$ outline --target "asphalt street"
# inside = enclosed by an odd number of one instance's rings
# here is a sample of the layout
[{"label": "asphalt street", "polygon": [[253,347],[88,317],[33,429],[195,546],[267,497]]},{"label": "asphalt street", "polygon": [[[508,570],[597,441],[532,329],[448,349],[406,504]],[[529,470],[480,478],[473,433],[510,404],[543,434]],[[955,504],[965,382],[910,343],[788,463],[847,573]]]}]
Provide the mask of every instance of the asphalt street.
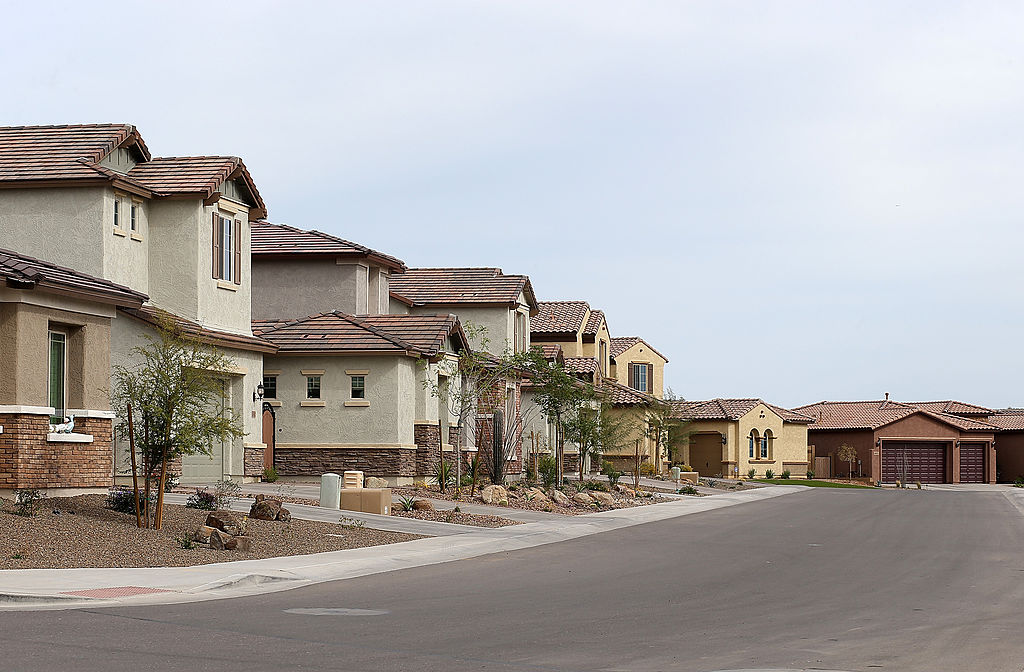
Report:
[{"label": "asphalt street", "polygon": [[1,669],[6,670],[350,670],[398,671],[687,670],[785,669],[1020,672],[1024,667],[1024,517],[1000,492],[890,491],[810,489],[804,492],[518,551],[232,600],[149,607],[0,613]]}]

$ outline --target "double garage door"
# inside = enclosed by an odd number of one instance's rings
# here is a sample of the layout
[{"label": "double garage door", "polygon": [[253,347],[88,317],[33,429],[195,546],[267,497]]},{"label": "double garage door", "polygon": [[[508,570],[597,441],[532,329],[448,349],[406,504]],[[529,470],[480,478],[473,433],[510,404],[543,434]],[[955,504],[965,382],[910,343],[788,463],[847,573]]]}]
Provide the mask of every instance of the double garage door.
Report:
[{"label": "double garage door", "polygon": [[885,441],[882,446],[882,481],[891,483],[898,480],[907,483],[943,483],[948,481],[946,474],[948,443],[912,442],[893,442]]}]

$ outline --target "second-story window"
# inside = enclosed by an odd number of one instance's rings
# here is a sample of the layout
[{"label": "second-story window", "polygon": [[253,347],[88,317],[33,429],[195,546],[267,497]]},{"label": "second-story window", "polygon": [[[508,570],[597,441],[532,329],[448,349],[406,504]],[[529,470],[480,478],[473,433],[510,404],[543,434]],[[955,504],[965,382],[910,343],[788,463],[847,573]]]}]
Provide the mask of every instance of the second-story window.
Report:
[{"label": "second-story window", "polygon": [[307,384],[306,385],[306,398],[312,400],[316,400],[321,398],[321,375],[310,375],[306,377]]},{"label": "second-story window", "polygon": [[272,376],[264,375],[263,379],[264,395],[264,399],[277,400],[277,376]]},{"label": "second-story window", "polygon": [[644,392],[651,392],[651,365],[646,363],[630,363],[629,387]]},{"label": "second-story window", "polygon": [[121,217],[121,199],[115,197],[113,204],[113,225],[116,230],[122,228]]},{"label": "second-story window", "polygon": [[213,246],[212,254],[213,264],[212,272],[215,279],[230,281],[236,284],[241,284],[241,222],[215,212],[213,216],[213,228],[212,232]]},{"label": "second-story window", "polygon": [[130,228],[131,232],[138,232],[138,206],[134,201],[130,205]]},{"label": "second-story window", "polygon": [[365,399],[365,376],[359,375],[353,375],[351,378],[351,399]]}]

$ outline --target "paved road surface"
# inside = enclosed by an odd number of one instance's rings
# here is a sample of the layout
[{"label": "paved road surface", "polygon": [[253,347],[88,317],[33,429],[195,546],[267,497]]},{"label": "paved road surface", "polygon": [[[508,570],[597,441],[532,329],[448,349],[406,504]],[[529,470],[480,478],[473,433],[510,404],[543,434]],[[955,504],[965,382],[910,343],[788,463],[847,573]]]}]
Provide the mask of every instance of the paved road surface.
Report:
[{"label": "paved road surface", "polygon": [[[999,492],[879,491],[809,489],[805,492],[519,551],[248,598],[170,606],[0,614],[4,670],[353,670],[418,671],[676,670],[793,669],[1020,672],[1024,666],[1024,534],[1022,514]],[[286,609],[373,609],[384,614],[308,615]]]}]

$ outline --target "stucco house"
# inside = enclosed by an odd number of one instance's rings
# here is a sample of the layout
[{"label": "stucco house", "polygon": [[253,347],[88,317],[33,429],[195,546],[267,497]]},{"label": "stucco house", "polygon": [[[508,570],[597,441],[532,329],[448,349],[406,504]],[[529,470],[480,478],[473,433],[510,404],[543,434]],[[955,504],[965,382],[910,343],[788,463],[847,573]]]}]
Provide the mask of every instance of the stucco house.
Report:
[{"label": "stucco house", "polygon": [[717,398],[705,401],[672,401],[673,416],[684,423],[682,430],[686,439],[683,443],[680,462],[687,464],[704,477],[745,477],[752,468],[759,477],[769,469],[777,476],[788,470],[793,478],[805,478],[808,468],[808,427],[813,420],[809,415],[770,404],[758,398],[726,399]]},{"label": "stucco house", "polygon": [[[140,308],[147,297],[141,292],[28,256],[0,248],[0,388],[0,493],[8,497],[13,489],[30,488],[74,494],[109,487],[113,482],[114,449],[112,439],[113,419],[107,391],[110,383],[110,329],[118,308]],[[53,431],[53,426],[64,423],[64,417],[74,421],[70,431]]]},{"label": "stucco house", "polygon": [[[603,311],[592,309],[587,301],[550,301],[538,303],[538,313],[531,322],[531,342],[538,345],[556,345],[560,347],[566,359],[587,359],[596,362],[597,371],[601,379],[611,376],[611,338],[606,318]],[[591,366],[575,362],[574,367]]]},{"label": "stucco house", "polygon": [[817,475],[825,475],[826,469],[834,476],[850,476],[851,464],[837,459],[837,451],[844,443],[856,449],[857,458],[852,467],[854,477],[861,476],[875,482],[892,483],[897,481],[930,483],[995,482],[997,465],[995,444],[1001,428],[988,420],[993,411],[982,407],[955,401],[899,402],[889,399],[887,394],[884,400],[864,401],[822,401],[794,409],[813,418],[813,422],[808,428],[808,440],[814,451]]},{"label": "stucco house", "polygon": [[1024,479],[1024,409],[1018,408],[1007,408],[994,411],[985,418],[986,422],[994,425],[999,428],[996,438],[995,446],[996,468],[996,481],[1001,482],[1014,482],[1018,479]]},{"label": "stucco house", "polygon": [[[0,228],[17,243],[18,251],[123,286],[150,297],[144,306],[133,313],[119,310],[110,321],[110,355],[112,363],[127,362],[142,333],[152,333],[151,311],[161,311],[189,323],[212,342],[221,343],[234,368],[225,379],[223,406],[243,422],[245,437],[212,447],[212,456],[186,457],[181,465],[183,482],[255,478],[244,466],[255,463],[263,448],[255,391],[262,378],[262,355],[274,349],[251,334],[250,220],[265,218],[267,209],[242,160],[232,156],[153,157],[139,132],[129,124],[87,124],[83,125],[0,127]],[[124,470],[125,448],[118,446],[114,452]]]},{"label": "stucco house", "polygon": [[455,457],[449,437],[458,420],[437,390],[445,388],[445,374],[466,344],[466,338],[455,315],[354,315],[333,311],[291,320],[255,320],[253,331],[277,346],[277,352],[264,358],[264,401],[270,414],[270,423],[265,429],[268,463],[284,478],[360,469],[368,475],[385,478],[395,485],[408,484],[419,478],[431,476],[440,456],[440,435],[445,437],[444,451]]},{"label": "stucco house", "polygon": [[664,398],[664,369],[669,360],[639,336],[612,338],[610,348],[611,376],[621,384],[653,396],[660,399]]}]

